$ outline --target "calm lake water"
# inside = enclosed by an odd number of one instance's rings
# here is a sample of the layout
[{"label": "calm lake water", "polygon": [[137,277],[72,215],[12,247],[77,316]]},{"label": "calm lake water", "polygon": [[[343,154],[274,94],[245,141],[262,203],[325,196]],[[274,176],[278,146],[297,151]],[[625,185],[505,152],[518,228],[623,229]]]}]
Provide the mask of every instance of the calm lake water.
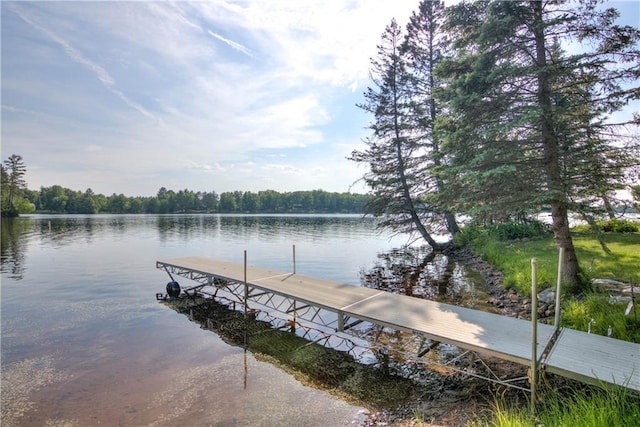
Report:
[{"label": "calm lake water", "polygon": [[246,249],[249,264],[289,271],[292,264],[292,245],[296,245],[297,273],[358,285],[361,271],[372,267],[379,253],[407,243],[403,238],[377,234],[374,220],[346,215],[247,216],[237,215],[142,215],[34,216],[2,221],[2,282],[1,286],[2,426],[176,426],[349,426],[361,410],[320,391],[304,386],[288,374],[229,345],[180,314],[155,301],[155,292],[163,292],[169,277],[155,267],[155,260],[192,255],[211,257],[241,263]]}]

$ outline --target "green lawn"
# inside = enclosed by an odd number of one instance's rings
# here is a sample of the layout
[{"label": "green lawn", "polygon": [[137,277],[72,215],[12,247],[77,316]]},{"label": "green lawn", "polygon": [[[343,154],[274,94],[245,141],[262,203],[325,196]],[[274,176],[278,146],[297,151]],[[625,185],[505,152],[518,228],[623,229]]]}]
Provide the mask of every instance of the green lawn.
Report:
[{"label": "green lawn", "polygon": [[[474,250],[503,272],[505,286],[516,288],[521,294],[529,295],[531,288],[531,259],[535,257],[538,261],[538,289],[556,285],[557,278],[558,250],[551,236],[518,241],[499,241],[491,239],[483,239],[474,243]],[[589,278],[607,278],[640,285],[640,233],[603,233],[603,239],[611,253],[605,252],[593,234],[582,233],[574,235],[574,243],[581,270]]]},{"label": "green lawn", "polygon": [[[475,251],[504,273],[504,286],[516,288],[521,295],[531,295],[531,259],[535,257],[538,261],[538,291],[544,288],[556,285],[557,276],[558,251],[551,235],[539,238],[515,241],[499,241],[490,238],[476,239],[473,245]],[[582,273],[586,279],[605,278],[638,285],[638,295],[640,296],[640,233],[603,233],[603,240],[610,252],[606,252],[592,233],[577,233],[574,237],[574,244]],[[612,329],[612,336],[622,340],[640,343],[640,297],[637,300],[635,311],[626,317],[627,302],[611,303],[608,294],[601,294],[589,290],[576,296],[569,292],[564,294],[561,316],[561,324],[572,329],[587,331],[589,322],[593,319],[591,332],[606,336],[610,325]]]}]

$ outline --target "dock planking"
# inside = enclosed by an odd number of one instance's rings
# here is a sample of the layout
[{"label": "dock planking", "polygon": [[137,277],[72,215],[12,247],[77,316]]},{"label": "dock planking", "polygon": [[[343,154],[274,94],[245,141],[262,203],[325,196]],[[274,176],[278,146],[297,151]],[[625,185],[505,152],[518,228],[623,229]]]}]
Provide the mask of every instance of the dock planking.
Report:
[{"label": "dock planking", "polygon": [[[211,278],[239,283],[245,280],[250,291],[255,289],[288,298],[334,312],[340,317],[346,316],[394,329],[415,333],[434,340],[454,345],[463,349],[489,355],[524,365],[530,365],[532,353],[532,325],[530,321],[378,290],[264,268],[199,257],[186,257],[156,262],[157,268],[168,270],[172,268]],[[544,360],[540,361],[543,368],[550,372],[588,383],[602,382],[620,385],[640,392],[640,345],[600,336],[563,328]],[[549,344],[556,329],[551,325],[537,324],[536,354],[540,357]]]}]

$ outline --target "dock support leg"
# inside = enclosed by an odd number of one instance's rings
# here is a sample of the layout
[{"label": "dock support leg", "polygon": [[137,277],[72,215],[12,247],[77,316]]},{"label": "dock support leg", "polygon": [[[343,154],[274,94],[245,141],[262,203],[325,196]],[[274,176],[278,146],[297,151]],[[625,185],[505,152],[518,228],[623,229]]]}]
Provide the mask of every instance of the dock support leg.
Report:
[{"label": "dock support leg", "polygon": [[296,274],[296,252],[295,243],[292,248],[293,256],[293,274]]},{"label": "dock support leg", "polygon": [[561,297],[561,292],[562,272],[564,256],[564,248],[560,247],[559,250],[558,266],[557,281],[556,291],[555,312],[554,326],[557,332],[560,326]]},{"label": "dock support leg", "polygon": [[244,302],[244,313],[246,318],[248,312],[248,308],[247,305],[248,303],[248,293],[247,272],[247,252],[248,251],[244,250]]},{"label": "dock support leg", "polygon": [[338,320],[338,332],[344,332],[344,316],[342,312],[340,311],[337,312]]},{"label": "dock support leg", "polygon": [[532,335],[531,368],[530,366],[531,374],[531,393],[530,410],[532,414],[535,414],[536,404],[536,391],[538,371],[537,354],[537,277],[537,258],[532,258],[531,262],[532,292],[531,312]]}]

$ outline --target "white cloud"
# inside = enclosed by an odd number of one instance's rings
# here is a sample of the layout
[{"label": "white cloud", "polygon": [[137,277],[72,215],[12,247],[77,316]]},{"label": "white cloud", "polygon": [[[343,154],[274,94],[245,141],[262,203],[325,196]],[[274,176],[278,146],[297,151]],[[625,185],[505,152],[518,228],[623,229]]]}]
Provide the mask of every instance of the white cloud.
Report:
[{"label": "white cloud", "polygon": [[21,12],[17,7],[8,6],[21,18],[30,25],[43,33],[49,38],[61,46],[66,54],[74,61],[78,63],[93,73],[104,86],[112,93],[122,100],[126,104],[135,110],[150,118],[155,118],[152,114],[140,105],[128,97],[121,91],[115,87],[115,81],[111,75],[101,66],[83,55],[68,42],[53,31],[39,24],[28,16],[28,14]]},{"label": "white cloud", "polygon": [[[385,26],[394,15],[402,21],[418,3],[414,1],[357,0],[305,1],[117,2],[82,2],[2,3],[2,36],[13,49],[3,49],[3,148],[23,154],[28,166],[27,180],[32,188],[56,184],[72,187],[90,187],[104,193],[154,194],[160,186],[219,190],[278,188],[346,190],[358,172],[356,166],[343,158],[351,151],[344,145],[357,144],[363,131],[361,120],[349,120],[342,116],[356,110],[354,98],[343,95],[361,90],[367,84],[369,60]],[[287,150],[296,149],[295,161],[276,167],[268,158],[294,159]],[[349,99],[350,106],[340,106],[340,118],[331,103],[338,99]],[[338,117],[343,128],[334,127]],[[295,172],[300,179],[290,179]]]},{"label": "white cloud", "polygon": [[234,49],[243,53],[248,56],[253,56],[251,51],[247,48],[241,44],[233,41],[222,36],[210,30],[207,30],[207,33],[213,37],[223,42]]}]

